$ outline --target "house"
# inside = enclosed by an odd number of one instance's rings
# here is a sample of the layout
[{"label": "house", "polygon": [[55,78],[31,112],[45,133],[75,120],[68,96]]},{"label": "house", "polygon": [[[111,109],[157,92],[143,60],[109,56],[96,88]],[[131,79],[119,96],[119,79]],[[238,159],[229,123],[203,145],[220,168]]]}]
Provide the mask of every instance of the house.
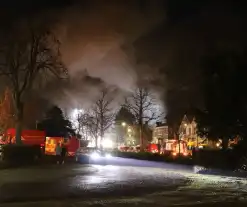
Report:
[{"label": "house", "polygon": [[196,130],[197,125],[195,121],[195,118],[193,117],[189,117],[189,119],[187,115],[184,115],[184,116],[181,122],[179,129],[179,134],[178,132],[180,140],[188,141],[188,139],[192,139],[196,138],[197,135]]},{"label": "house", "polygon": [[207,139],[199,137],[197,133],[197,124],[195,118],[196,117],[185,115],[184,116],[182,120],[180,125],[178,135],[179,133],[179,139],[184,141],[188,143],[188,145],[194,146],[205,145],[207,144]]},{"label": "house", "polygon": [[157,122],[156,125],[153,130],[152,137],[152,142],[156,144],[160,143],[159,142],[160,139],[162,143],[163,142],[169,138],[169,128],[167,124],[165,123]]}]

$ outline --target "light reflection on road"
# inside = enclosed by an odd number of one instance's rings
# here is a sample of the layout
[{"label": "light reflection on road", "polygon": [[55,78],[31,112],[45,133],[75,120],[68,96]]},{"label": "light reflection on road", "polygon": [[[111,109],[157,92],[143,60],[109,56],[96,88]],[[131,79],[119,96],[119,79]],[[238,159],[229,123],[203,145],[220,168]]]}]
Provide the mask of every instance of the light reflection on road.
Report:
[{"label": "light reflection on road", "polygon": [[[210,202],[239,200],[247,202],[247,180],[242,178],[236,178],[224,176],[206,175],[194,174],[192,168],[178,166],[174,166],[170,168],[164,168],[168,165],[160,165],[159,163],[155,166],[154,162],[150,163],[146,162],[144,167],[136,167],[132,160],[127,162],[133,166],[120,165],[122,166],[110,165],[103,166],[101,165],[93,165],[98,170],[95,175],[86,176],[86,179],[82,182],[87,183],[88,188],[97,186],[97,188],[112,188],[116,187],[115,191],[119,190],[120,186],[127,189],[137,188],[138,189],[142,188],[142,190],[153,188],[153,189],[157,188],[155,192],[148,192],[146,195],[149,200],[162,203],[164,199],[168,202],[175,204],[188,203],[188,204],[197,203]],[[140,161],[136,164],[139,165]]]},{"label": "light reflection on road", "polygon": [[2,180],[2,185],[0,185],[0,202],[6,200],[37,200],[58,199],[77,198],[85,200],[99,197],[105,200],[109,199],[113,200],[128,196],[125,201],[135,198],[135,202],[149,202],[159,204],[166,202],[166,204],[178,204],[204,202],[213,202],[225,200],[237,200],[246,201],[247,195],[247,183],[246,179],[220,176],[194,174],[192,167],[188,166],[142,161],[137,161],[129,159],[117,158],[103,165],[82,165],[60,166],[52,167],[52,173],[50,168],[42,169],[24,169],[3,171],[2,177],[8,178]]}]

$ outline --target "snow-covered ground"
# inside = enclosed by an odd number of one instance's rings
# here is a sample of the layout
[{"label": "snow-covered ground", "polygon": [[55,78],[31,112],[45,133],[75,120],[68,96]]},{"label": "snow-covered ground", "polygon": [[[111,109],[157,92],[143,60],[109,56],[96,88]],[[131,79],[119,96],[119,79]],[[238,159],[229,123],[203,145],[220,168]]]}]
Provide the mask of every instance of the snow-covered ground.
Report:
[{"label": "snow-covered ground", "polygon": [[108,165],[74,166],[69,168],[62,166],[55,166],[50,169],[24,169],[0,171],[0,201],[24,201],[24,203],[15,204],[11,203],[0,203],[1,207],[7,206],[12,207],[16,206],[25,207],[33,206],[37,207],[42,206],[76,206],[126,206],[138,205],[143,207],[152,205],[159,206],[172,206],[176,205],[181,206],[199,205],[206,206],[214,206],[218,204],[225,207],[235,201],[236,207],[241,204],[247,206],[247,179],[228,176],[199,174],[194,173],[194,169],[185,166],[173,165],[164,165],[152,163],[144,161],[140,162],[131,161],[131,166],[123,164],[124,160],[118,166],[116,162],[108,163]]}]

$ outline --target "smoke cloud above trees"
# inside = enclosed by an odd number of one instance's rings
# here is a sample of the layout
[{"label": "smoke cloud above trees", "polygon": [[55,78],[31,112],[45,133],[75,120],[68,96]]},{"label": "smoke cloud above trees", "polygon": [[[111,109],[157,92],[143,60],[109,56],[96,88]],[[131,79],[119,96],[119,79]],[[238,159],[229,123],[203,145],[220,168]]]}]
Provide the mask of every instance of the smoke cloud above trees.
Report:
[{"label": "smoke cloud above trees", "polygon": [[63,59],[68,68],[72,84],[63,85],[65,97],[69,94],[70,98],[80,101],[84,99],[93,99],[97,93],[98,90],[102,85],[119,87],[119,91],[123,95],[127,92],[134,90],[137,85],[144,80],[147,82],[151,82],[150,72],[152,71],[152,77],[154,70],[146,64],[138,63],[136,56],[136,51],[133,44],[139,38],[153,29],[164,21],[165,17],[164,7],[161,7],[163,1],[157,1],[151,2],[147,10],[143,10],[137,2],[131,1],[107,1],[107,4],[100,3],[100,1],[91,1],[86,4],[82,4],[78,3],[60,10],[53,14],[58,20],[57,32],[61,43],[61,51]]},{"label": "smoke cloud above trees", "polygon": [[[58,85],[54,83],[49,85],[51,94],[43,93],[58,104],[72,103],[74,107],[77,101],[82,102],[91,102],[98,94],[98,89],[108,85],[117,87],[122,95],[132,90],[143,81],[151,86],[152,90],[156,91],[168,111],[183,111],[193,105],[203,105],[203,99],[200,92],[200,83],[202,78],[200,70],[202,57],[213,51],[227,48],[239,50],[244,36],[240,36],[239,28],[241,27],[239,19],[239,5],[233,4],[230,0],[228,3],[219,1],[199,1],[196,5],[194,1],[168,0],[148,0],[144,1],[120,0],[116,1],[112,0],[102,1],[89,0],[85,1],[75,1],[62,5],[58,9],[54,7],[49,8],[45,7],[39,14],[32,8],[30,13],[45,17],[48,23],[56,22],[56,29],[58,37],[61,41],[62,58],[68,68],[71,77],[69,81]],[[62,87],[63,93],[57,93]]]}]

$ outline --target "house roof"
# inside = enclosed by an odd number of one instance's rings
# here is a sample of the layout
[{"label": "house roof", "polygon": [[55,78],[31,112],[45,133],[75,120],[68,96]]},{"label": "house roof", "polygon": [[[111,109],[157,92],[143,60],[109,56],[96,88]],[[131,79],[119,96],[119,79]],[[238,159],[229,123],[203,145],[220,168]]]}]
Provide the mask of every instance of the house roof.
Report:
[{"label": "house roof", "polygon": [[156,121],[156,126],[154,127],[159,127],[168,126],[168,124],[167,123],[157,122]]},{"label": "house roof", "polygon": [[182,122],[190,123],[194,121],[195,121],[195,116],[191,115],[189,115],[185,114],[183,117]]}]

